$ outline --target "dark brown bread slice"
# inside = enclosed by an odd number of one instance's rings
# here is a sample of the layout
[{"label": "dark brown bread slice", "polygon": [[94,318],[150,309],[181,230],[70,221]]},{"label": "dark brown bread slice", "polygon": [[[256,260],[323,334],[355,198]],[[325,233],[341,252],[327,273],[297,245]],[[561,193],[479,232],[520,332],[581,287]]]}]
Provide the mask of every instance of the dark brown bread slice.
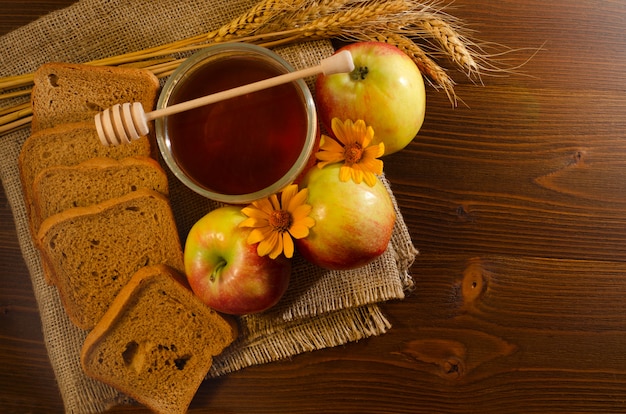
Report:
[{"label": "dark brown bread slice", "polygon": [[32,130],[35,131],[66,123],[89,120],[93,120],[95,114],[118,103],[133,102],[141,102],[148,113],[153,107],[159,92],[159,81],[152,73],[144,69],[61,63],[49,63],[41,66],[34,74],[34,84],[31,96],[31,104],[33,111]]},{"label": "dark brown bread slice", "polygon": [[[18,160],[24,196],[28,214],[32,218],[33,206],[32,187],[36,176],[44,169],[53,166],[72,166],[95,157],[106,157],[120,160],[132,156],[142,156],[149,157],[151,153],[151,144],[146,136],[129,144],[112,147],[103,146],[100,142],[93,122],[79,122],[81,123],[66,124],[33,133],[23,144]],[[31,230],[34,236],[38,233],[31,220]]]},{"label": "dark brown bread slice", "polygon": [[151,189],[164,195],[168,195],[168,185],[167,176],[157,161],[147,157],[130,157],[119,160],[98,157],[83,162],[75,166],[54,166],[45,169],[38,174],[33,183],[33,207],[32,218],[33,228],[37,231],[42,221],[48,217],[72,207],[84,207],[102,202],[123,195],[141,188]]},{"label": "dark brown bread slice", "polygon": [[81,363],[86,374],[113,387],[137,400],[156,412],[166,414],[184,414],[198,388],[210,369],[213,357],[219,354],[237,338],[237,328],[233,319],[224,317],[203,304],[191,291],[181,275],[166,266],[158,265],[140,269],[118,295],[106,313],[87,337],[81,352]]},{"label": "dark brown bread slice", "polygon": [[184,272],[181,244],[168,199],[162,195],[150,190],[141,189],[117,198],[87,207],[71,208],[48,218],[41,224],[37,239],[44,259],[49,268],[52,281],[58,289],[67,314],[76,325],[86,330],[91,329],[102,316],[118,293],[136,271],[144,266],[163,263]]}]

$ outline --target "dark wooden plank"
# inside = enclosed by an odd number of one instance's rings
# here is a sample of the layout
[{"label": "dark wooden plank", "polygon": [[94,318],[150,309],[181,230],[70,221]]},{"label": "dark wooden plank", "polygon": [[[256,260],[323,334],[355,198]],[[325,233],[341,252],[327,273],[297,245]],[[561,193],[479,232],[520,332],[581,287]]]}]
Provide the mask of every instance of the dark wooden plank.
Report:
[{"label": "dark wooden plank", "polygon": [[[430,110],[424,128],[414,142],[402,152],[393,155],[386,163],[386,173],[394,185],[393,189],[410,224],[416,244],[424,253],[444,252],[450,253],[459,249],[476,254],[486,253],[513,254],[562,258],[623,259],[626,246],[626,183],[622,178],[626,172],[626,116],[626,104],[620,91],[600,93],[535,89],[531,92],[514,89],[483,87],[479,94],[466,88],[460,90],[472,95],[471,108],[454,109],[455,122],[449,122],[450,113],[434,100],[444,98],[431,94]],[[477,113],[490,113],[487,119],[481,119]],[[585,116],[579,116],[580,108],[585,108]],[[602,119],[611,119],[609,125]]]},{"label": "dark wooden plank", "polygon": [[3,190],[0,194],[0,275],[0,359],[2,367],[0,378],[0,411],[17,413],[26,412],[63,412],[63,404],[53,371],[50,365],[46,348],[44,344],[38,307],[34,297],[31,281],[18,244],[12,214]]}]

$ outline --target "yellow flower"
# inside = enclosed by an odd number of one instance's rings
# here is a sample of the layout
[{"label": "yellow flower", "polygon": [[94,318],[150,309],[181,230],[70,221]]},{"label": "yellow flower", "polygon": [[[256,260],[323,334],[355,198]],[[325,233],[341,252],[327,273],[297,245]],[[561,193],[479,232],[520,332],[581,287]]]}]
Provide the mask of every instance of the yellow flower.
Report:
[{"label": "yellow flower", "polygon": [[295,183],[285,188],[281,194],[280,203],[277,194],[256,201],[241,210],[248,217],[238,226],[252,228],[247,240],[249,244],[259,243],[257,247],[257,253],[261,256],[269,255],[273,260],[283,253],[288,258],[292,258],[294,251],[294,243],[292,238],[300,239],[308,236],[310,228],[314,226],[315,220],[309,216],[312,208],[306,202],[308,195],[308,189],[299,190]]},{"label": "yellow flower", "polygon": [[340,180],[345,182],[351,178],[357,184],[364,180],[370,186],[374,186],[376,182],[376,174],[382,174],[383,168],[383,162],[377,158],[384,154],[384,143],[370,145],[374,137],[374,131],[372,127],[366,125],[362,119],[353,123],[350,119],[342,122],[337,118],[333,118],[331,122],[331,128],[337,140],[323,134],[320,143],[320,149],[315,156],[320,162],[316,165],[320,168],[333,163],[344,162],[340,169]]}]

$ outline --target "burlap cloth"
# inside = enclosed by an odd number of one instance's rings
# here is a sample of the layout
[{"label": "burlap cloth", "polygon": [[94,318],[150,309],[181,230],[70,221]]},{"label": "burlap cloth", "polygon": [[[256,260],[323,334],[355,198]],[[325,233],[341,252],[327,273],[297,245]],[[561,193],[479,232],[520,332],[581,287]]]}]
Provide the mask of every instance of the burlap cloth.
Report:
[{"label": "burlap cloth", "polygon": [[[416,253],[397,205],[398,219],[392,240],[385,254],[368,267],[348,272],[329,272],[312,266],[296,257],[289,291],[279,305],[265,314],[240,318],[241,338],[215,361],[209,376],[217,376],[249,366],[274,361],[308,351],[334,346],[385,333],[391,325],[378,307],[378,302],[403,298],[412,281],[408,269]],[[82,62],[161,44],[211,31],[246,11],[255,1],[247,0],[83,0],[72,6],[50,14],[29,25],[8,34],[0,39],[0,77],[32,72],[43,63],[51,61]],[[40,311],[45,342],[67,412],[72,413],[99,413],[126,399],[115,390],[88,378],[82,373],[78,357],[85,334],[70,323],[63,310],[56,289],[45,284],[41,268],[40,258],[29,237],[21,187],[18,176],[17,159],[21,146],[31,131],[27,128],[0,138],[0,172],[3,185],[12,209],[23,255],[29,270]],[[170,175],[172,204],[183,242],[191,224],[217,205],[192,193]],[[332,53],[330,42],[320,41],[275,50],[297,68],[310,66]],[[18,100],[1,104],[8,107]]]}]

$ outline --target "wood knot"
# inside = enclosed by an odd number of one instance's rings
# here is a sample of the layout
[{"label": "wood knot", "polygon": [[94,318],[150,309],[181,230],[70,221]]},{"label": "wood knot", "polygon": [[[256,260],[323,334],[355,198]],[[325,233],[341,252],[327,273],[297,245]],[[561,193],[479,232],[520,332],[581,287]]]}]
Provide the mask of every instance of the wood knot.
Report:
[{"label": "wood knot", "polygon": [[443,362],[442,367],[442,372],[443,376],[451,380],[456,379],[460,379],[463,375],[465,370],[464,368],[464,364],[459,358],[451,357]]},{"label": "wood knot", "polygon": [[470,212],[469,206],[465,205],[459,205],[456,210],[456,215],[459,220],[464,222],[468,222],[473,223],[476,219],[476,218],[472,212]]},{"label": "wood knot", "polygon": [[577,152],[576,150],[572,158],[571,164],[575,165],[577,164],[581,164],[583,163],[586,156],[586,151],[582,150],[578,150]]},{"label": "wood knot", "polygon": [[423,363],[430,364],[437,375],[448,380],[460,380],[465,374],[466,370],[464,361],[467,351],[463,343],[454,340],[442,339],[436,339],[427,339],[411,341],[404,353]]},{"label": "wood knot", "polygon": [[484,268],[480,260],[481,259],[472,259],[466,268],[463,273],[462,293],[465,304],[470,304],[480,299],[484,293],[487,287],[487,280],[485,276]]},{"label": "wood knot", "polygon": [[449,328],[441,327],[439,328],[425,328],[419,332],[422,338],[413,340],[406,343],[402,354],[420,363],[425,371],[451,382],[465,382],[477,367],[484,365],[490,366],[491,362],[500,358],[510,356],[518,350],[517,346],[499,337],[483,332],[469,329]]}]

